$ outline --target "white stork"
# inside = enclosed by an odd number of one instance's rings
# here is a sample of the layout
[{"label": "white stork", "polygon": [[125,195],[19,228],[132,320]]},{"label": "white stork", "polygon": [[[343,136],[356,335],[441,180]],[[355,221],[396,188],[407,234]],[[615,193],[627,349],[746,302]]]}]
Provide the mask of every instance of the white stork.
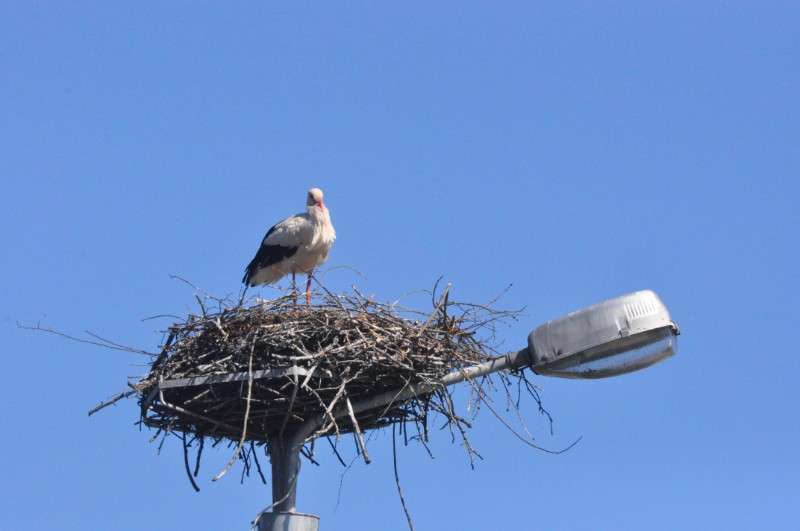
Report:
[{"label": "white stork", "polygon": [[325,262],[336,236],[327,207],[323,203],[323,192],[316,187],[308,191],[307,204],[307,212],[294,215],[274,225],[266,234],[256,255],[247,267],[242,282],[250,286],[274,283],[291,272],[294,287],[295,273],[305,273],[309,276],[306,288],[306,299],[310,301],[311,276],[315,267]]}]

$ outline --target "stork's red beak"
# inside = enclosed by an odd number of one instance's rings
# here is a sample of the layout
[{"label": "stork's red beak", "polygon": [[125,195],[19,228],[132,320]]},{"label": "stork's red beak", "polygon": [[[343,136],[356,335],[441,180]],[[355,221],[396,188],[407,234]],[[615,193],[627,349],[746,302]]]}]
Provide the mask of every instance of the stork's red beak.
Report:
[{"label": "stork's red beak", "polygon": [[323,204],[322,200],[316,202],[316,206],[321,207],[323,206]]}]

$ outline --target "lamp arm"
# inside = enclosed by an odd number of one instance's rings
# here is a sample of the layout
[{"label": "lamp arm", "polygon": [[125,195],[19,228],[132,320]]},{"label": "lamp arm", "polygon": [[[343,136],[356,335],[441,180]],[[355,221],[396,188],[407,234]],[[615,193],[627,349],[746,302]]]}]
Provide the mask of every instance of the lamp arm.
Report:
[{"label": "lamp arm", "polygon": [[[420,382],[403,388],[390,390],[362,400],[352,404],[353,413],[356,414],[396,402],[402,402],[414,396],[431,392],[438,388],[448,386],[477,378],[506,369],[516,369],[532,364],[528,349],[526,348],[490,360],[478,365],[471,366],[464,369],[449,373],[436,382]],[[322,425],[326,418],[327,414],[318,414],[302,424],[291,440],[291,447],[299,447]],[[338,418],[349,415],[349,411],[345,406],[332,413],[334,418]]]}]

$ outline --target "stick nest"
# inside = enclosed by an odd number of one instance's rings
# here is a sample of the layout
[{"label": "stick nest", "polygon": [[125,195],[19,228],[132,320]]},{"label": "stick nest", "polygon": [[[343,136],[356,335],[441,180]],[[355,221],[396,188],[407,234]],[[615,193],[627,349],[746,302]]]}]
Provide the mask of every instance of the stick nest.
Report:
[{"label": "stick nest", "polygon": [[[304,441],[312,443],[302,454],[313,461],[314,441],[320,437],[353,433],[357,450],[369,462],[362,432],[390,425],[398,425],[402,438],[421,441],[427,448],[429,422],[434,418],[442,419],[454,442],[459,438],[473,463],[478,454],[468,441],[466,430],[472,424],[455,410],[452,394],[454,390],[438,383],[443,376],[497,357],[496,326],[520,315],[518,311],[500,311],[490,308],[495,301],[482,305],[450,301],[448,286],[441,295],[429,291],[433,311],[423,312],[373,300],[360,294],[316,294],[312,305],[297,301],[291,294],[273,300],[247,299],[235,302],[206,295],[196,297],[202,311],[172,325],[165,332],[166,340],[159,354],[153,354],[149,372],[118,395],[91,410],[91,414],[126,397],[136,394],[141,410],[141,422],[164,437],[174,433],[182,439],[187,472],[194,487],[199,490],[192,477],[196,476],[205,442],[238,447],[225,472],[237,458],[244,463],[243,478],[254,464],[264,482],[256,451],[274,437],[290,437],[311,419],[316,419]],[[551,418],[542,407],[537,388],[527,380],[524,371],[503,372],[466,382],[470,390],[467,410],[472,418],[485,406],[523,442],[537,448],[521,417],[519,406],[523,389],[534,399],[541,414]],[[386,391],[401,390],[418,383],[431,384],[431,391],[355,413],[351,405]],[[499,388],[505,391],[505,412],[513,410],[524,433],[519,433],[504,420],[489,392]],[[190,473],[188,448],[196,448],[196,468]],[[136,351],[96,337],[112,348]],[[330,444],[341,461],[335,442]]]},{"label": "stick nest", "polygon": [[[485,307],[450,302],[445,293],[431,314],[417,313],[415,320],[404,317],[395,305],[377,303],[362,296],[328,295],[310,305],[296,302],[291,295],[272,300],[251,300],[195,315],[169,329],[168,340],[146,376],[136,384],[144,425],[162,430],[191,433],[203,437],[265,442],[272,436],[294,433],[304,421],[321,414],[330,416],[313,436],[364,431],[398,422],[414,421],[425,424],[430,411],[442,413],[451,421],[459,421],[448,395],[443,389],[370,410],[337,421],[331,412],[387,390],[400,389],[418,382],[435,382],[446,374],[490,359],[495,353],[483,336],[493,337],[494,323],[509,312],[494,312]],[[478,334],[485,328],[489,334]]]}]

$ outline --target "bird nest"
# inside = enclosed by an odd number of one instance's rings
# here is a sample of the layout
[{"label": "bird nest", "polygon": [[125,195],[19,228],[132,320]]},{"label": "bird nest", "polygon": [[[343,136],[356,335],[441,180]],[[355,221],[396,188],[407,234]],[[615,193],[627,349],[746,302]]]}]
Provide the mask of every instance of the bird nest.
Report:
[{"label": "bird nest", "polygon": [[[311,305],[300,302],[291,294],[273,300],[249,299],[233,303],[208,296],[198,299],[202,311],[168,328],[161,352],[153,357],[149,373],[130,385],[131,389],[96,407],[90,414],[124,397],[136,394],[141,408],[141,423],[163,434],[178,434],[184,442],[184,452],[198,442],[197,465],[205,441],[234,443],[248,473],[255,448],[275,437],[291,436],[312,419],[320,419],[305,439],[354,433],[358,440],[357,449],[368,459],[361,432],[398,423],[406,436],[427,443],[429,419],[439,415],[454,436],[459,433],[473,460],[477,454],[468,443],[465,430],[471,423],[456,412],[450,389],[436,383],[444,376],[496,357],[495,324],[517,317],[518,312],[496,311],[487,306],[450,301],[447,288],[443,294],[430,296],[434,311],[427,313],[378,302],[361,295],[317,295]],[[354,413],[352,406],[386,391],[405,389],[421,382],[427,392]],[[471,401],[487,404],[486,388],[495,386],[488,376],[479,382],[471,381]],[[543,412],[537,391],[520,372],[513,375],[530,392]],[[499,374],[512,406],[509,372]],[[409,434],[406,424],[416,426],[416,433]],[[240,449],[249,441],[249,451]]]}]

